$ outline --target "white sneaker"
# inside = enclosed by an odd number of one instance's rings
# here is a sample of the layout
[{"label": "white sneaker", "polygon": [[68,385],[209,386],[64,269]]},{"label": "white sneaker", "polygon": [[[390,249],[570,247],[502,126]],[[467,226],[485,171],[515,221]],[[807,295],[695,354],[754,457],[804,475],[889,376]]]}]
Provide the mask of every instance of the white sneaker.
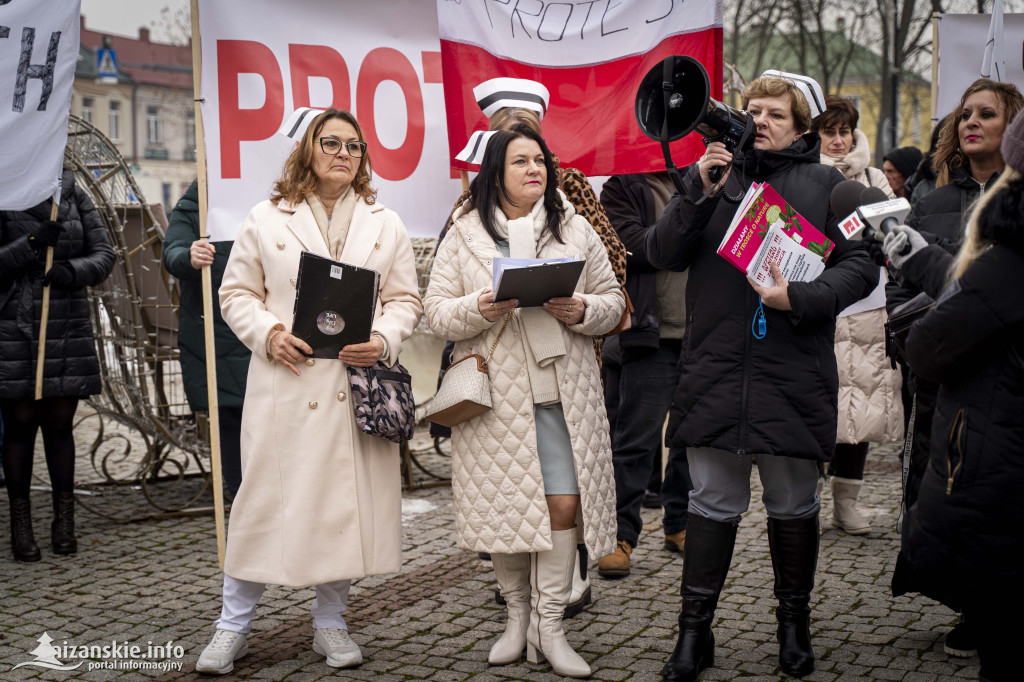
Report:
[{"label": "white sneaker", "polygon": [[314,652],[325,656],[327,664],[332,667],[340,668],[356,666],[364,662],[358,644],[352,641],[347,630],[334,628],[315,629],[313,648]]},{"label": "white sneaker", "polygon": [[231,631],[218,629],[209,645],[205,648],[196,663],[195,672],[218,675],[233,671],[233,662],[248,653],[246,635]]}]

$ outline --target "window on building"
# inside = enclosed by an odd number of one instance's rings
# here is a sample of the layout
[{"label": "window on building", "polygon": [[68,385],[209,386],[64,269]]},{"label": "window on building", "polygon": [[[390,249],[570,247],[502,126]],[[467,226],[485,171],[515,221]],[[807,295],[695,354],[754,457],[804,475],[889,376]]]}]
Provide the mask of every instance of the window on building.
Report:
[{"label": "window on building", "polygon": [[120,102],[114,101],[109,102],[109,136],[111,140],[118,141],[121,139],[120,132]]},{"label": "window on building", "polygon": [[86,122],[92,124],[94,116],[94,99],[90,97],[83,97],[82,102],[81,118]]},{"label": "window on building", "polygon": [[915,97],[912,101],[912,121],[911,125],[912,142],[914,145],[918,145],[922,142],[921,120],[921,110],[920,101]]},{"label": "window on building", "polygon": [[162,144],[162,122],[159,108],[155,106],[148,106],[146,115],[147,127],[147,144],[154,145]]},{"label": "window on building", "polygon": [[196,130],[194,114],[190,113],[186,116],[185,123],[185,147],[183,155],[184,160],[188,161],[192,161],[196,160]]}]

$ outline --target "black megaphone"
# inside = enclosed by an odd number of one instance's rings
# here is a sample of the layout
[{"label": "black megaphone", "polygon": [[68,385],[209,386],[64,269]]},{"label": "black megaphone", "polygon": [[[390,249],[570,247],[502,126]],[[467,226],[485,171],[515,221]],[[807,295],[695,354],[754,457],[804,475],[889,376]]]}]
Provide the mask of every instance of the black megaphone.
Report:
[{"label": "black megaphone", "polygon": [[[681,195],[683,190],[678,171],[671,159],[668,143],[679,139],[696,130],[701,134],[705,146],[716,141],[722,142],[731,153],[737,149],[745,151],[753,147],[755,127],[752,117],[746,112],[732,108],[712,98],[708,73],[698,60],[684,55],[673,55],[666,58],[648,72],[640,83],[635,100],[635,115],[640,129],[648,138],[661,143],[667,169]],[[717,167],[709,170],[709,178],[716,184],[720,179],[725,167]]]}]

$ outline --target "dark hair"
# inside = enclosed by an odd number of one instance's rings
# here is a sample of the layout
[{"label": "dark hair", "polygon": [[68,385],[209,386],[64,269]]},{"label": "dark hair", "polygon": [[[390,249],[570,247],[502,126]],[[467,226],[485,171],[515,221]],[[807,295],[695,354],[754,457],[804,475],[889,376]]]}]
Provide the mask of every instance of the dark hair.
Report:
[{"label": "dark hair", "polygon": [[560,228],[564,215],[564,209],[557,191],[557,172],[552,155],[542,137],[528,125],[518,124],[507,130],[497,131],[488,141],[479,172],[470,185],[470,195],[473,207],[478,211],[483,225],[488,234],[496,240],[503,239],[496,230],[493,213],[496,208],[500,208],[501,199],[511,203],[505,184],[505,163],[508,145],[514,140],[523,138],[535,141],[542,151],[546,170],[546,186],[542,201],[547,214],[547,228],[556,240],[563,244]]},{"label": "dark hair", "polygon": [[856,129],[859,121],[859,113],[850,99],[836,96],[829,96],[825,98],[826,110],[812,121],[811,130],[818,132],[823,128],[834,127],[839,127],[845,124],[849,126],[851,131]]}]

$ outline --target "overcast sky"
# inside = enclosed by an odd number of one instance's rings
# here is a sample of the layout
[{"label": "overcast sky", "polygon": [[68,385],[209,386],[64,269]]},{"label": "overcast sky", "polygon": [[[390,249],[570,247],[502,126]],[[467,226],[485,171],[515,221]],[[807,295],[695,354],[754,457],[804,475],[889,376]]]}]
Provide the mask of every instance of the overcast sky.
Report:
[{"label": "overcast sky", "polygon": [[[162,42],[168,39],[167,32],[161,26],[161,10],[166,7],[171,9],[172,13],[183,13],[186,18],[190,4],[189,0],[81,0],[81,12],[86,18],[86,26],[91,30],[106,32],[137,38],[139,27],[151,28],[153,39]],[[154,27],[153,22],[158,22]]]}]

